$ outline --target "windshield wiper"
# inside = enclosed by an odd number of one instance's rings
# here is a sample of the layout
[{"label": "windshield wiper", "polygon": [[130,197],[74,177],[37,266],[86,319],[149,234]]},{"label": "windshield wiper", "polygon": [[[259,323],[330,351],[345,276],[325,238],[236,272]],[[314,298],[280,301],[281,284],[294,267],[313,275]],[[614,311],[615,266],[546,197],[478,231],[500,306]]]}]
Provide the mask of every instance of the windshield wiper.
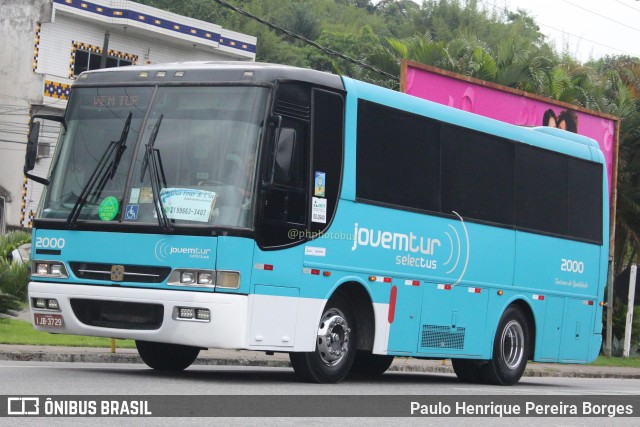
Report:
[{"label": "windshield wiper", "polygon": [[[113,179],[120,162],[123,153],[126,149],[126,142],[130,128],[132,117],[132,112],[130,111],[123,127],[119,140],[110,142],[98,162],[85,186],[84,186],[73,207],[67,220],[67,225],[71,226],[75,224],[83,208],[97,183],[98,185],[98,191],[94,193],[94,201],[98,199],[104,188],[108,180]],[[108,162],[112,157],[115,151],[115,158]]]},{"label": "windshield wiper", "polygon": [[146,151],[143,160],[141,174],[141,182],[143,181],[147,167],[149,168],[150,180],[154,202],[154,206],[160,227],[164,230],[169,231],[174,230],[170,222],[174,221],[169,219],[164,208],[160,195],[161,182],[160,181],[162,173],[162,184],[166,188],[166,177],[165,177],[159,150],[154,148],[154,146],[163,117],[161,114],[153,129],[148,142],[145,146]]}]

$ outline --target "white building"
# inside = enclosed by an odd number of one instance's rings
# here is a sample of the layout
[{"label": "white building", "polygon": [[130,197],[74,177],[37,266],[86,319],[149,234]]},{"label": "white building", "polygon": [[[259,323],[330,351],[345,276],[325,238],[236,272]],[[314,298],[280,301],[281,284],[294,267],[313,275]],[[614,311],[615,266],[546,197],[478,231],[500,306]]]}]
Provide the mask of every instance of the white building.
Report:
[{"label": "white building", "polygon": [[[33,114],[62,114],[66,106],[71,85],[79,73],[88,69],[100,68],[103,50],[107,50],[106,67],[197,60],[255,61],[256,38],[222,28],[218,25],[167,12],[126,0],[1,0],[0,24],[0,234],[3,225],[29,227],[38,205],[42,186],[24,178],[23,171],[24,156],[30,119]],[[59,129],[48,120],[41,132],[38,163],[32,173],[46,178]]]}]

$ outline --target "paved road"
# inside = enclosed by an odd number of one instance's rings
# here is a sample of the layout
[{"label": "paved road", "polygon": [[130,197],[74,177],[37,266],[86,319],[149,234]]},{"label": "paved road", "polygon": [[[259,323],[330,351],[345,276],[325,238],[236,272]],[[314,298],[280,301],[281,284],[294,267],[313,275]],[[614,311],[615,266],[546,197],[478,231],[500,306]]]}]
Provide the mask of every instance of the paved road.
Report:
[{"label": "paved road", "polygon": [[214,395],[229,394],[302,395],[306,394],[389,395],[405,394],[426,395],[481,395],[485,394],[506,395],[594,395],[598,394],[617,395],[640,395],[640,379],[542,377],[524,377],[517,386],[503,387],[460,383],[454,374],[398,372],[389,372],[376,379],[350,378],[339,384],[326,385],[300,383],[290,368],[194,365],[182,373],[165,373],[154,371],[140,364],[23,362],[15,361],[0,361],[0,394],[179,394],[201,394]]},{"label": "paved road", "polygon": [[[609,395],[614,399],[631,395],[640,396],[640,379],[536,377],[523,378],[519,385],[511,387],[461,384],[453,374],[398,372],[389,372],[377,379],[350,378],[340,384],[330,385],[305,384],[298,381],[290,368],[194,365],[182,373],[162,373],[151,370],[140,364],[31,362],[0,361],[0,395],[169,395],[237,396],[244,400],[249,395],[284,395],[295,396],[316,395],[361,396],[368,395],[465,396],[490,395],[504,396],[533,395],[541,396],[558,395],[567,400],[572,396]],[[440,419],[386,418],[359,419],[355,418],[225,418],[221,419],[206,419],[207,423],[218,421],[222,425],[292,425],[325,426],[334,424],[345,425],[436,425],[476,426],[481,425],[501,425],[538,426],[542,423],[549,425],[586,425],[601,426],[603,422],[616,425],[637,425],[638,419],[568,418],[520,418],[516,419],[482,418],[444,418]],[[201,418],[157,419],[117,419],[117,425],[201,425],[206,420]],[[23,418],[13,419],[10,425],[86,425],[87,419],[40,418],[37,423]],[[91,424],[116,425],[116,419],[91,419]],[[327,408],[327,414],[331,414],[331,408]]]}]

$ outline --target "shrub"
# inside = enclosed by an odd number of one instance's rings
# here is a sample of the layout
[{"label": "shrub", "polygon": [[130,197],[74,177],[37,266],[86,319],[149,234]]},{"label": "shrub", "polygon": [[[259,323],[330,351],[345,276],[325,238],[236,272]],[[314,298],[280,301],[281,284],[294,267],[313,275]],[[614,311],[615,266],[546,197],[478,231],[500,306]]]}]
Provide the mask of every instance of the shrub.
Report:
[{"label": "shrub", "polygon": [[0,236],[0,260],[9,260],[11,252],[15,249],[27,243],[31,242],[31,234],[28,232],[20,230],[10,232],[4,236]]},{"label": "shrub", "polygon": [[10,262],[10,255],[13,250],[31,241],[31,236],[28,232],[17,230],[0,237],[0,314],[11,314],[11,311],[20,309],[20,302],[26,300],[29,277],[28,265],[21,263],[14,263]]},{"label": "shrub", "polygon": [[[613,313],[613,333],[612,356],[622,356],[623,351],[627,309],[627,305],[622,303],[618,298],[615,301]],[[631,341],[631,347],[630,355],[636,354],[640,341],[640,307],[634,307],[633,314]]]}]

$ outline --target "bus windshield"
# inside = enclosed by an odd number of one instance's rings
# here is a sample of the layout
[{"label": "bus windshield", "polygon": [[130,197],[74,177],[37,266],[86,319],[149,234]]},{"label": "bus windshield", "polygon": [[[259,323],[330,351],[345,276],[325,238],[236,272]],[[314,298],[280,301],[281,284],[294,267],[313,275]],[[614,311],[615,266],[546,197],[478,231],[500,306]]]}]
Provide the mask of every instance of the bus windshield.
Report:
[{"label": "bus windshield", "polygon": [[174,226],[212,226],[250,228],[252,215],[252,198],[258,143],[262,133],[268,88],[247,86],[201,87],[176,86],[155,88],[151,87],[105,88],[76,88],[71,99],[66,119],[67,129],[61,137],[61,147],[53,166],[51,183],[44,201],[41,218],[70,220],[74,215],[81,220],[152,224],[158,225],[160,216]]}]

